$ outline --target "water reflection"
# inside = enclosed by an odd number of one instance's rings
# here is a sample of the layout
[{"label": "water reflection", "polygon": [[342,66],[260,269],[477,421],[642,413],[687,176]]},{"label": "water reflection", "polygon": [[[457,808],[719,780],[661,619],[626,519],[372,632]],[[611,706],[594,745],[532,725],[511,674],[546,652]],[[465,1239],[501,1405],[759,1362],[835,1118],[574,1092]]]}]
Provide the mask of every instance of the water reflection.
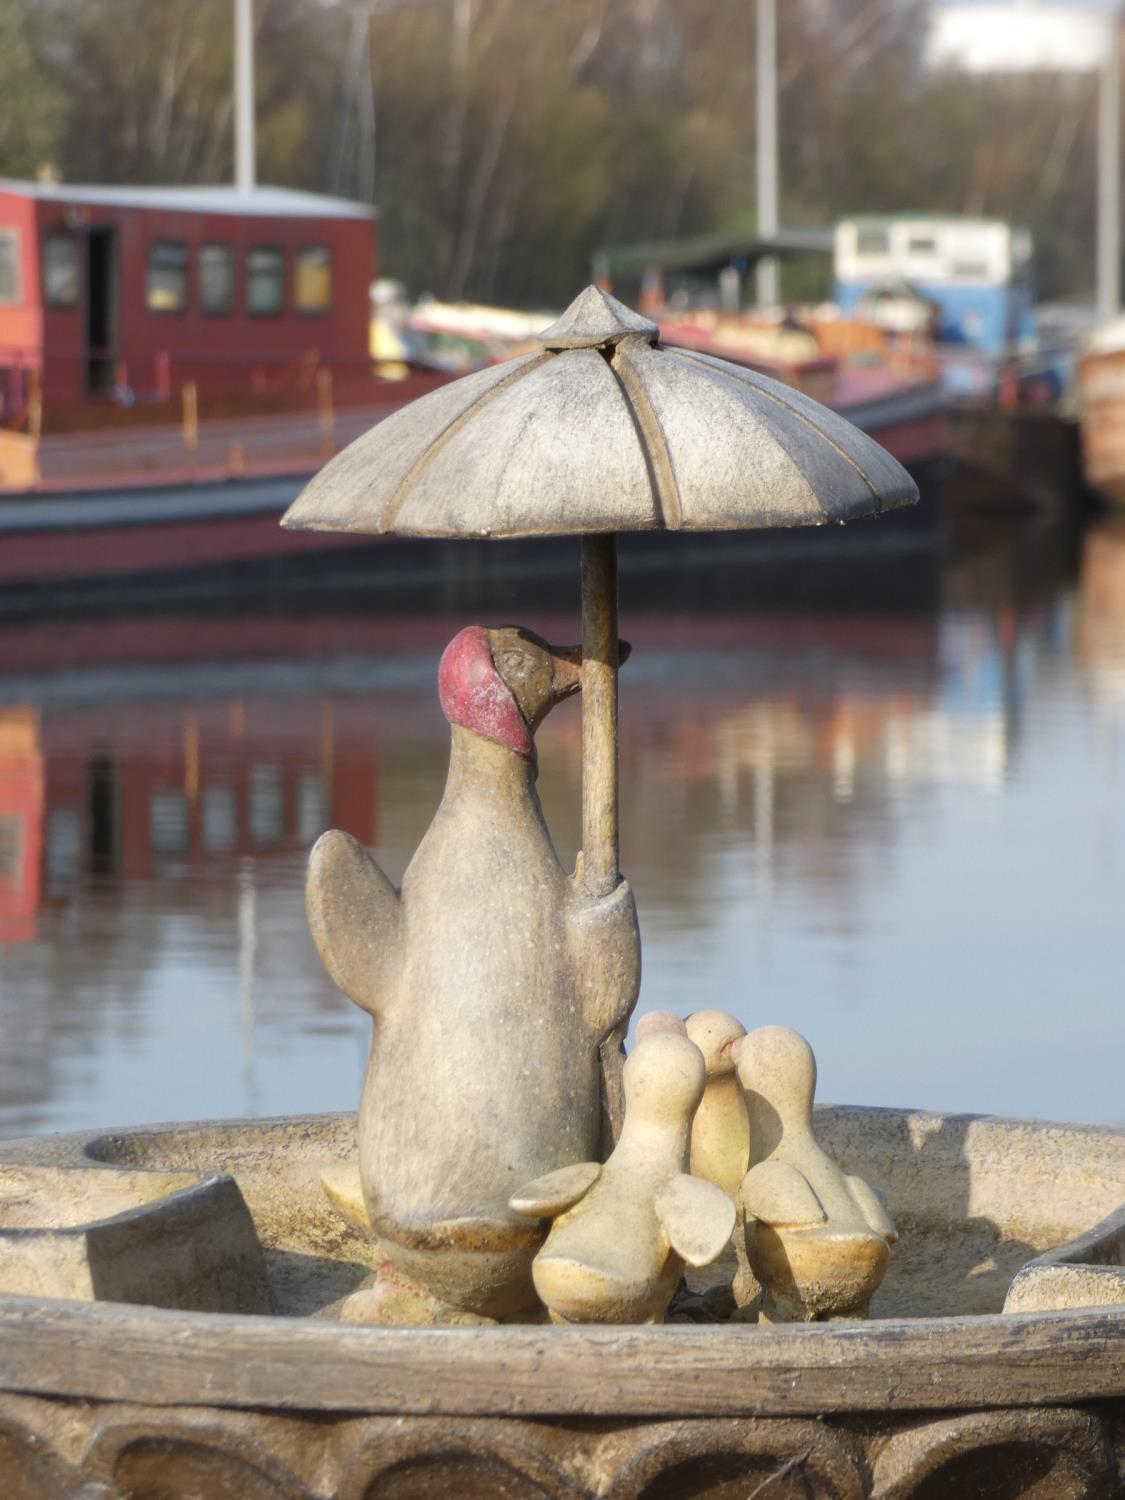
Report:
[{"label": "water reflection", "polygon": [[[912,606],[897,575],[883,597],[866,576],[861,597],[806,611],[740,605],[731,579],[715,584],[716,607],[666,605],[667,585],[625,580],[624,619],[636,651],[622,678],[622,848],[645,928],[644,1008],[723,1004],[752,1024],[782,1019],[808,1032],[820,1052],[824,1098],[1105,1120],[1121,1119],[1121,862],[1125,838],[1125,526],[1107,523],[1078,540],[1027,530],[978,544],[944,571],[938,605],[927,593]],[[301,891],[305,850],[323,827],[342,826],[376,849],[389,874],[400,876],[441,795],[447,736],[432,690],[437,651],[461,618],[304,611],[299,615],[31,624],[0,630],[0,980],[0,1127],[5,1133],[163,1118],[350,1107],[359,1089],[367,1025],[325,978],[305,932]],[[556,713],[541,733],[541,793],[562,854],[572,859],[577,839],[581,732],[574,707]],[[526,622],[550,637],[572,633],[570,617],[530,610]]]}]

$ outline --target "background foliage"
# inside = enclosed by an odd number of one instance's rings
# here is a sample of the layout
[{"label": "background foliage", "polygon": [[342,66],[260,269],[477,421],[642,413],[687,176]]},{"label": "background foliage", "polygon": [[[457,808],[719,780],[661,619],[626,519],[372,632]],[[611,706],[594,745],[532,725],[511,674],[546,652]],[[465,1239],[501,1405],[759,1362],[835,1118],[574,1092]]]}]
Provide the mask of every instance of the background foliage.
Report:
[{"label": "background foliage", "polygon": [[[412,290],[528,305],[562,303],[585,277],[596,246],[753,225],[754,38],[751,0],[257,0],[259,172],[263,181],[376,198],[382,215],[382,272],[402,277]],[[1028,223],[1036,236],[1039,290],[1044,296],[1089,292],[1094,188],[1094,85],[1083,77],[973,78],[922,69],[926,6],[919,0],[786,0],[779,6],[783,223],[826,223],[849,211],[916,208],[990,214]],[[229,180],[232,159],[231,0],[0,0],[0,175],[29,176],[45,161],[73,181],[155,183]]]}]

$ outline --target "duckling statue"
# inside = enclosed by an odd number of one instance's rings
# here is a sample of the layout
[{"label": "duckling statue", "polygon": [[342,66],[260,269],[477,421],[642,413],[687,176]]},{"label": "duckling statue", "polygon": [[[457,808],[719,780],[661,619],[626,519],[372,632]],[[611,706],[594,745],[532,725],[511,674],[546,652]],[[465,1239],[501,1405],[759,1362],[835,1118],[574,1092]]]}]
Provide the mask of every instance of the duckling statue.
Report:
[{"label": "duckling statue", "polygon": [[735,1200],[749,1166],[749,1118],[744,1093],[737,1074],[734,1052],[735,1046],[746,1034],[745,1027],[733,1016],[719,1010],[702,1010],[689,1015],[685,1024],[687,1037],[702,1051],[706,1069],[706,1088],[692,1125],[690,1167],[692,1174],[713,1182]]},{"label": "duckling statue", "polygon": [[737,1074],[735,1053],[747,1029],[734,1017],[720,1010],[702,1010],[687,1016],[686,1034],[701,1050],[705,1063],[707,1080],[704,1095],[694,1117],[691,1140],[690,1169],[693,1175],[714,1183],[730,1196],[736,1205],[736,1222],[733,1233],[736,1267],[731,1290],[737,1307],[746,1307],[758,1294],[760,1289],[747,1260],[740,1188],[749,1166],[750,1145],[749,1117],[744,1093]]},{"label": "duckling statue", "polygon": [[702,1267],[717,1257],[729,1240],[735,1220],[734,1202],[719,1187],[687,1173],[692,1119],[706,1082],[704,1058],[679,1024],[679,1032],[662,1025],[643,1032],[624,1065],[625,1118],[617,1145],[604,1167],[591,1160],[551,1173],[521,1188],[510,1202],[519,1214],[555,1220],[532,1268],[535,1287],[555,1323],[601,1322],[654,1323],[662,1320],[685,1264]]},{"label": "duckling statue", "polygon": [[639,984],[639,941],[633,894],[624,880],[606,897],[594,900],[561,866],[544,820],[536,788],[535,731],[552,707],[581,689],[579,650],[554,648],[527,629],[469,627],[453,639],[440,660],[439,697],[452,731],[449,770],[443,800],[403,879],[400,893],[356,840],[337,829],[322,835],[311,855],[307,886],[309,924],[326,968],[345,994],[373,1017],[373,1038],[359,1114],[359,1187],[381,1260],[379,1283],[346,1316],[377,1321],[463,1321],[466,1315],[506,1320],[537,1310],[530,1269],[544,1230],[511,1211],[507,1203],[516,1185],[572,1162],[601,1156],[604,1100],[620,1082],[601,1073],[620,1065],[618,1048],[604,1044],[630,1017]]},{"label": "duckling statue", "polygon": [[816,1079],[816,1061],[807,1041],[790,1028],[771,1026],[750,1032],[737,1046],[737,1068],[749,1111],[751,1166],[741,1186],[749,1262],[763,1289],[759,1318],[766,1322],[816,1321],[866,1317],[870,1299],[881,1283],[896,1231],[879,1197],[862,1179],[844,1173],[818,1145],[813,1131],[812,1110]]}]

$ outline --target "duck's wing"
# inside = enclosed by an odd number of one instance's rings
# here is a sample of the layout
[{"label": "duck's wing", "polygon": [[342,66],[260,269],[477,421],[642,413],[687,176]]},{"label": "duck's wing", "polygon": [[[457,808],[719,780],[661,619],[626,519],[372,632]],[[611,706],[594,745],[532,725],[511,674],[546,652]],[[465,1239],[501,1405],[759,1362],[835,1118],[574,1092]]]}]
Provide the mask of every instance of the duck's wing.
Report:
[{"label": "duck's wing", "polygon": [[733,1200],[714,1184],[684,1172],[675,1176],[655,1200],[655,1211],[673,1249],[686,1263],[697,1267],[706,1265],[717,1258],[730,1240],[735,1224],[736,1209]]},{"label": "duck's wing", "polygon": [[639,932],[633,891],[624,878],[605,897],[591,898],[585,893],[579,867],[571,881],[571,897],[567,910],[568,956],[576,994],[586,1025],[597,1040],[602,1081],[602,1148],[607,1157],[617,1140],[625,1114],[622,1080],[623,1048],[629,1019],[639,992],[641,956]]},{"label": "duck's wing", "polygon": [[526,1185],[510,1198],[509,1204],[513,1211],[532,1218],[555,1218],[580,1201],[597,1180],[601,1172],[601,1165],[596,1162],[585,1162],[555,1170]]},{"label": "duck's wing", "polygon": [[400,898],[398,892],[366,850],[350,834],[332,829],[321,836],[311,853],[306,884],[306,905],[310,929],[322,960],[332,978],[350,999],[373,1015],[378,1014],[385,995],[389,970],[398,962],[400,935]]},{"label": "duck's wing", "polygon": [[885,1200],[879,1192],[857,1176],[847,1175],[846,1180],[853,1198],[870,1228],[890,1243],[897,1241],[898,1233],[889,1215]]},{"label": "duck's wing", "polygon": [[806,1179],[796,1168],[778,1160],[768,1160],[753,1167],[744,1178],[740,1190],[740,1198],[746,1215],[768,1225],[803,1226],[825,1222],[826,1215],[820,1201]]},{"label": "duck's wing", "polygon": [[626,1025],[638,996],[641,964],[639,929],[634,896],[629,882],[623,878],[606,896],[591,898],[582,891],[580,874],[572,880],[572,897],[567,912],[568,953],[575,986],[587,1025],[600,1041]]}]

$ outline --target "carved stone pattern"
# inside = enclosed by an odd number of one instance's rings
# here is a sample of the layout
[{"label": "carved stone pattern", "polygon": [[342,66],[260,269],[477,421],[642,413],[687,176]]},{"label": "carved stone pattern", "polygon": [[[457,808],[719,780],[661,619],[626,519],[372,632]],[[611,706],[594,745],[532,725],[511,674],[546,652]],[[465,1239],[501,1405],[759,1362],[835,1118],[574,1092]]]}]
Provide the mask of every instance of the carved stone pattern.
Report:
[{"label": "carved stone pattern", "polygon": [[741,1418],[621,1423],[430,1417],[337,1418],[218,1409],[78,1403],[0,1395],[0,1496],[32,1500],[181,1500],[204,1494],[211,1500],[431,1500],[445,1495],[474,1500],[746,1500],[768,1481],[769,1500],[935,1500],[986,1493],[996,1500],[1114,1500],[1125,1476],[1125,1401],[1104,1402],[1082,1408],[1007,1409],[925,1419],[867,1417],[828,1421],[800,1418]]}]

